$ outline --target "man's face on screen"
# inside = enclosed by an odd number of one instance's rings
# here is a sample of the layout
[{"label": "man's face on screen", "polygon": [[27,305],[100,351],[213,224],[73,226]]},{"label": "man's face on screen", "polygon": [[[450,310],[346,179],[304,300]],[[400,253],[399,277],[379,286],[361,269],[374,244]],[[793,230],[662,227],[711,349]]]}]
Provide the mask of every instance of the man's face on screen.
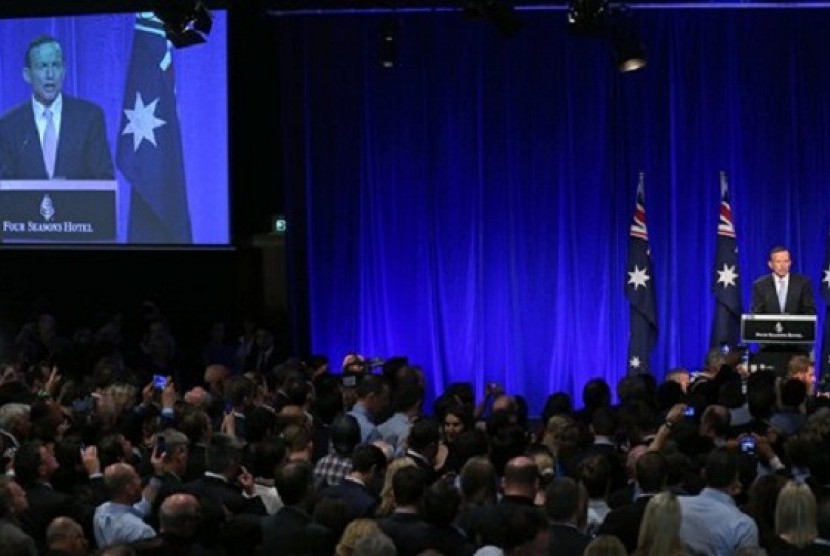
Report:
[{"label": "man's face on screen", "polygon": [[49,42],[40,45],[31,50],[29,57],[29,66],[24,69],[24,79],[31,84],[35,98],[44,105],[48,106],[52,104],[60,92],[65,74],[65,70],[60,45],[54,42]]}]

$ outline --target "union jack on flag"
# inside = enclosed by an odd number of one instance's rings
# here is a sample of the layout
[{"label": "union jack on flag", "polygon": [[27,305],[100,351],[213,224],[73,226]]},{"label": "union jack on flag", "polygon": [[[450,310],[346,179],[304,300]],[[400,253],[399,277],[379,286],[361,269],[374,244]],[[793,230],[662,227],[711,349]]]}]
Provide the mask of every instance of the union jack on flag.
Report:
[{"label": "union jack on flag", "polygon": [[657,334],[656,302],[647,231],[644,190],[644,175],[641,171],[638,182],[634,215],[630,228],[625,290],[630,307],[630,325],[628,359],[628,371],[631,375],[650,371],[650,354],[656,344]]},{"label": "union jack on flag", "polygon": [[737,243],[727,180],[725,172],[721,172],[721,198],[719,206],[719,218],[717,230],[717,245],[712,286],[716,301],[710,344],[710,348],[725,345],[735,346],[740,340],[740,321],[742,312],[741,285],[738,269]]}]

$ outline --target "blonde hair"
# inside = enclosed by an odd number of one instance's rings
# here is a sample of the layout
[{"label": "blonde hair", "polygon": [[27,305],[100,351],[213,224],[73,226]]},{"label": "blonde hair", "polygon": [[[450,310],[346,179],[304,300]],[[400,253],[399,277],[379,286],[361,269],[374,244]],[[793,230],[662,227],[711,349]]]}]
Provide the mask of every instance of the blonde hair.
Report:
[{"label": "blonde hair", "polygon": [[336,556],[351,556],[354,552],[355,545],[361,539],[382,531],[374,519],[366,518],[359,518],[350,522],[344,530],[335,549]]},{"label": "blonde hair", "polygon": [[781,538],[800,549],[812,543],[817,536],[817,505],[815,497],[807,485],[789,480],[778,495],[775,512],[775,533]]},{"label": "blonde hair", "polygon": [[636,556],[657,556],[680,555],[684,554],[682,543],[679,536],[679,532],[681,524],[681,508],[679,502],[674,494],[669,492],[661,492],[651,498],[647,504],[639,532],[638,546],[635,552]]},{"label": "blonde hair", "polygon": [[549,418],[546,424],[542,442],[548,449],[553,456],[558,458],[559,454],[559,448],[563,443],[567,444],[575,434],[576,423],[572,417],[565,415],[554,415]]},{"label": "blonde hair", "polygon": [[130,408],[135,404],[137,392],[137,388],[131,384],[120,382],[111,384],[104,389],[104,393],[109,395],[113,402],[116,413],[119,414]]},{"label": "blonde hair", "polygon": [[582,556],[627,556],[627,551],[624,545],[617,536],[607,534],[603,534],[596,537],[587,545]]},{"label": "blonde hair", "polygon": [[379,505],[376,511],[376,516],[383,517],[391,514],[394,508],[394,497],[392,487],[392,479],[399,470],[406,467],[413,467],[416,465],[413,459],[406,457],[400,457],[391,461],[387,467],[384,479],[384,483],[381,492]]}]

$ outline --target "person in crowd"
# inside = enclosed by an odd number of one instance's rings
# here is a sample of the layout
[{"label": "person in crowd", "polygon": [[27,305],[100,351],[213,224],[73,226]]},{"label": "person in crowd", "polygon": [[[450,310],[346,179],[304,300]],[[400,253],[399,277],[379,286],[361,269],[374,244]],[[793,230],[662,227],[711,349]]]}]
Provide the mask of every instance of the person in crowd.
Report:
[{"label": "person in crowd", "polygon": [[385,381],[380,376],[372,375],[366,375],[359,378],[355,390],[357,400],[348,413],[356,418],[361,430],[361,443],[367,443],[383,439],[374,421],[376,415],[382,414],[386,405],[388,404],[389,388]]},{"label": "person in crowd", "polygon": [[427,522],[420,515],[419,510],[427,485],[424,473],[420,468],[414,466],[403,468],[397,471],[392,479],[392,487],[394,502],[394,508],[391,514],[380,519],[378,523],[382,531],[392,539],[397,550],[399,556],[415,556],[429,547],[430,534],[432,530]]},{"label": "person in crowd", "polygon": [[[14,456],[14,471],[15,477],[25,491],[29,507],[18,515],[23,530],[34,539],[39,551],[46,551],[46,529],[53,519],[60,516],[68,516],[81,524],[90,536],[92,529],[92,518],[95,508],[90,502],[54,489],[51,480],[59,465],[54,454],[54,446],[45,444],[38,440],[30,440],[19,447]],[[97,451],[93,445],[87,448],[89,455],[87,470],[90,476],[98,476],[100,472],[100,464],[97,459]]]},{"label": "person in crowd", "polygon": [[815,542],[818,536],[817,521],[817,505],[815,497],[809,487],[805,484],[790,480],[784,486],[778,496],[775,509],[775,529],[776,537],[769,548],[769,553],[774,556],[797,553],[804,550]]},{"label": "person in crowd", "polygon": [[359,446],[353,451],[351,471],[338,484],[326,487],[318,494],[318,499],[329,498],[340,499],[346,502],[348,519],[351,520],[363,517],[374,517],[379,501],[379,485],[385,475],[387,460],[381,449],[371,444],[364,444]]},{"label": "person in crowd", "polygon": [[48,550],[48,556],[87,556],[89,553],[89,544],[82,527],[75,521],[68,517],[61,516],[54,519],[47,528],[46,535]]},{"label": "person in crowd", "polygon": [[399,457],[392,460],[387,466],[380,495],[380,502],[376,512],[377,519],[390,515],[394,509],[393,479],[395,474],[401,469],[407,467],[416,467],[415,461],[408,457]]},{"label": "person in crowd", "polygon": [[396,457],[401,455],[405,452],[412,423],[420,416],[423,399],[423,388],[415,382],[407,382],[402,384],[395,390],[392,402],[393,415],[376,428],[384,442],[390,444]]},{"label": "person in crowd", "polygon": [[418,468],[423,472],[425,480],[429,486],[437,477],[436,462],[440,440],[440,427],[436,420],[429,418],[423,418],[415,422],[410,430],[406,444],[405,456],[413,460]]},{"label": "person in crowd", "polygon": [[738,508],[733,498],[739,494],[741,488],[737,456],[726,448],[716,448],[707,456],[704,472],[706,487],[697,495],[679,497],[682,516],[680,534],[685,549],[689,552],[722,556],[734,554],[738,550],[745,547],[753,549],[759,547],[759,539],[757,527],[753,519]]},{"label": "person in crowd", "polygon": [[398,556],[399,553],[392,539],[387,535],[381,532],[376,532],[360,539],[355,544],[353,556]]},{"label": "person in crowd", "polygon": [[113,180],[115,175],[111,151],[107,136],[103,110],[92,102],[64,94],[62,90],[66,72],[66,62],[61,44],[56,38],[48,35],[42,35],[33,39],[27,47],[22,76],[32,89],[31,98],[0,116],[0,179],[17,179],[42,180],[55,178],[74,179]]},{"label": "person in crowd", "polygon": [[628,553],[625,547],[617,537],[612,535],[598,535],[592,539],[590,543],[586,547],[583,556],[627,556]]},{"label": "person in crowd", "polygon": [[360,518],[352,521],[347,525],[336,547],[335,556],[354,556],[354,551],[356,543],[365,537],[382,532],[376,520],[368,518]]},{"label": "person in crowd", "polygon": [[337,485],[341,483],[343,479],[352,469],[352,454],[361,441],[361,434],[360,427],[355,416],[344,414],[335,418],[329,428],[329,434],[331,441],[331,449],[329,453],[317,461],[314,468],[314,481],[318,488]]},{"label": "person in crowd", "polygon": [[545,498],[545,512],[550,522],[550,546],[555,549],[555,553],[564,556],[581,556],[592,538],[583,532],[587,519],[587,507],[588,497],[585,488],[570,477],[557,477],[548,485]]},{"label": "person in crowd", "polygon": [[261,521],[262,536],[260,554],[304,554],[306,550],[306,528],[312,520],[309,510],[313,492],[312,467],[306,461],[285,462],[275,473],[275,485],[284,506],[274,514]]},{"label": "person in crowd", "polygon": [[638,539],[645,511],[650,499],[666,489],[666,483],[668,475],[668,468],[665,458],[660,452],[648,451],[638,457],[635,464],[635,493],[632,501],[609,512],[598,530],[598,534],[609,534],[617,536],[623,543],[629,552],[633,552],[638,546]]},{"label": "person in crowd", "polygon": [[637,549],[632,553],[636,556],[684,556],[685,554],[679,532],[681,521],[681,512],[679,503],[676,496],[670,492],[661,492],[650,498],[645,511],[640,528]]},{"label": "person in crowd", "polygon": [[99,548],[104,548],[120,544],[125,544],[156,536],[156,531],[143,520],[144,515],[138,515],[134,505],[142,500],[142,479],[131,465],[124,463],[115,463],[104,469],[104,483],[110,499],[96,508],[93,519],[94,530],[96,543]]}]

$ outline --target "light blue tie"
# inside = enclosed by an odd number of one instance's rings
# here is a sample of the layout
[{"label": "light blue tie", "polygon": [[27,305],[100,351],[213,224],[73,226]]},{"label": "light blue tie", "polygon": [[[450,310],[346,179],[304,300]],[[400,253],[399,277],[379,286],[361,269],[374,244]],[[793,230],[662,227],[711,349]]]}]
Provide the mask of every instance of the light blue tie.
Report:
[{"label": "light blue tie", "polygon": [[784,279],[778,279],[778,286],[777,291],[780,309],[780,312],[783,313],[785,312],[786,299],[786,283]]},{"label": "light blue tie", "polygon": [[48,176],[51,180],[54,174],[54,170],[57,146],[57,135],[52,111],[48,108],[44,110],[44,117],[46,120],[45,132],[44,130],[42,149],[43,151],[44,163]]}]

